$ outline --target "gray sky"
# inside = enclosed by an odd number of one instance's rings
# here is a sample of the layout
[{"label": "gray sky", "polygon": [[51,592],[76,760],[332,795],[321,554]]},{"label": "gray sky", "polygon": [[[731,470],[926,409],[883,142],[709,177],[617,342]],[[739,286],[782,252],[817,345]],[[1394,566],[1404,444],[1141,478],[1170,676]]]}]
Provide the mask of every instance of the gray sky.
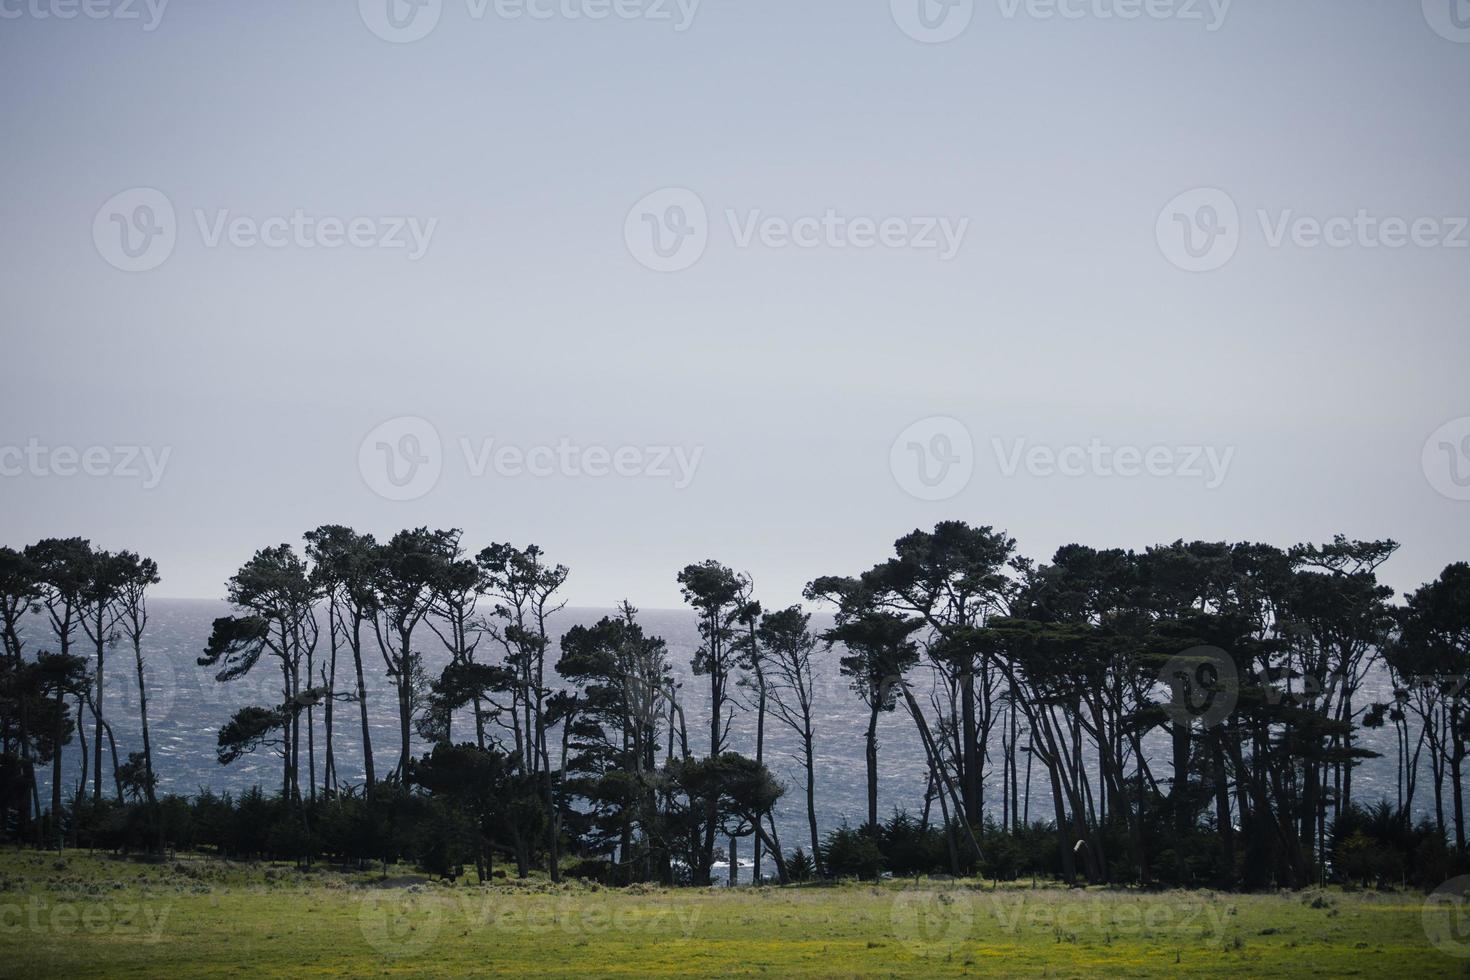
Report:
[{"label": "gray sky", "polygon": [[465,527],[470,544],[535,541],[571,568],[575,604],[677,606],[677,568],[710,556],[753,573],[769,603],[792,602],[813,575],[855,572],[885,556],[898,534],[950,517],[1007,528],[1039,560],[1067,541],[1133,548],[1180,538],[1297,540],[1394,536],[1405,546],[1385,574],[1401,590],[1470,555],[1470,420],[1470,230],[1470,9],[1451,19],[1450,0],[1151,1],[1063,0],[1061,7],[993,0],[917,13],[917,0],[685,0],[537,0],[533,5],[447,0],[417,10],[398,0],[306,4],[197,2],[95,7],[71,20],[66,0],[0,0],[0,259],[6,377],[0,391],[0,542],[74,533],[157,557],[168,596],[214,596],[250,552],[331,520],[382,534],[416,524]]}]

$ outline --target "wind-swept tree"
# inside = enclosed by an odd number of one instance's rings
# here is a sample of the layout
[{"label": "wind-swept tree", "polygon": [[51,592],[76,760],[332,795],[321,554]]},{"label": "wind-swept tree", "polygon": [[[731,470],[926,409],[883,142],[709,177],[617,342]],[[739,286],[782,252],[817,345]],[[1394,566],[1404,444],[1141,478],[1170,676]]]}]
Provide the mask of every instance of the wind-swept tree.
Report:
[{"label": "wind-swept tree", "polygon": [[562,637],[556,671],[578,689],[580,703],[579,720],[572,741],[575,750],[566,767],[576,775],[571,784],[576,793],[591,803],[591,843],[595,850],[616,847],[618,864],[628,881],[653,879],[656,859],[666,868],[668,854],[656,794],[661,782],[656,766],[665,700],[674,685],[663,639],[646,635],[636,620],[637,610],[624,601],[616,618],[606,617],[591,627],[576,626]]},{"label": "wind-swept tree", "polygon": [[[821,636],[828,649],[839,643],[845,651],[839,662],[841,673],[849,679],[851,689],[868,709],[868,722],[864,735],[867,781],[867,826],[878,826],[878,724],[881,714],[894,711],[899,698],[902,679],[918,662],[918,647],[911,637],[922,623],[878,608],[876,597],[856,579],[824,576],[807,585],[805,595],[809,600],[833,602],[837,608],[834,626]],[[813,858],[819,853],[814,847]]]},{"label": "wind-swept tree", "polygon": [[156,805],[155,785],[157,780],[152,754],[147,703],[147,689],[143,651],[143,639],[148,623],[147,592],[150,587],[161,582],[156,561],[125,550],[116,556],[118,617],[123,632],[132,646],[138,690],[142,748],[141,758],[143,778],[139,784],[146,788],[146,796],[150,805]]},{"label": "wind-swept tree", "polygon": [[32,814],[39,816],[40,805],[34,767],[35,760],[33,715],[45,701],[33,692],[23,651],[22,618],[37,610],[42,591],[38,570],[27,555],[10,547],[0,547],[0,638],[3,642],[3,683],[0,687],[0,729],[3,733],[3,750],[8,770],[15,772],[7,796],[17,812],[18,838],[25,839]]},{"label": "wind-swept tree", "polygon": [[[103,745],[104,730],[110,738],[111,732],[105,720],[105,654],[115,637],[115,629],[122,616],[121,595],[128,568],[126,563],[108,551],[93,551],[87,564],[86,584],[82,592],[82,607],[78,616],[84,632],[94,648],[95,664],[94,675],[95,689],[89,700],[94,716],[93,805],[101,801]],[[112,751],[116,755],[115,742]]]},{"label": "wind-swept tree", "polygon": [[565,565],[547,565],[541,549],[534,544],[522,549],[498,542],[482,550],[475,558],[482,572],[482,590],[493,602],[493,618],[482,626],[489,637],[502,647],[514,686],[511,691],[511,726],[523,772],[541,782],[548,833],[553,835],[548,842],[551,879],[559,881],[555,809],[548,738],[550,724],[547,707],[546,659],[550,641],[548,620],[566,605],[559,592],[570,574]]},{"label": "wind-swept tree", "polygon": [[[1351,805],[1353,770],[1364,754],[1353,749],[1353,724],[1366,706],[1354,701],[1390,629],[1392,589],[1377,582],[1376,571],[1399,547],[1394,541],[1353,542],[1340,535],[1329,545],[1300,545],[1289,552],[1296,571],[1286,613],[1291,628],[1285,634],[1293,653],[1292,666],[1311,687],[1308,707],[1319,715],[1322,722],[1310,736],[1313,740],[1305,765],[1303,796],[1303,837],[1308,850],[1316,843],[1319,863],[1326,859],[1328,802],[1330,796],[1334,821]],[[1325,783],[1330,775],[1330,793]]]},{"label": "wind-swept tree", "polygon": [[[375,569],[379,556],[378,545],[372,535],[359,533],[340,525],[325,525],[306,534],[306,551],[314,566],[312,572],[315,585],[328,602],[331,677],[335,676],[338,645],[345,643],[352,656],[356,682],[354,701],[358,704],[364,768],[364,790],[367,797],[372,798],[376,782],[363,657],[363,626],[376,622],[377,598],[374,589]],[[331,759],[331,710],[335,696],[329,679],[326,714],[328,726],[328,754]],[[332,761],[332,772],[335,786],[336,768]]]},{"label": "wind-swept tree", "polygon": [[405,778],[410,759],[414,716],[427,687],[419,652],[414,649],[414,632],[432,610],[436,584],[458,533],[419,528],[398,532],[380,551],[374,569],[374,588],[377,612],[374,626],[387,673],[395,688],[399,713],[400,749],[398,764],[392,776],[400,781]]},{"label": "wind-swept tree", "polygon": [[514,761],[497,749],[486,749],[473,745],[452,745],[442,742],[421,759],[412,762],[408,782],[462,810],[473,822],[476,832],[473,855],[480,881],[490,881],[494,864],[494,853],[498,848],[519,858],[522,878],[529,872],[524,860],[523,825],[516,817],[515,795],[520,788],[514,777]]},{"label": "wind-swept tree", "polygon": [[[763,610],[760,602],[754,598],[754,584],[750,574],[740,574],[741,589],[735,619],[742,632],[735,641],[738,665],[744,676],[739,679],[739,685],[753,690],[756,715],[755,761],[764,765],[765,734],[769,697],[766,652],[762,647],[758,629]],[[759,885],[762,874],[762,838],[756,834],[753,841],[753,864],[756,880]],[[738,854],[732,838],[730,860],[731,883],[736,883],[738,872]]]},{"label": "wind-swept tree", "polygon": [[1465,809],[1462,782],[1462,771],[1470,736],[1470,716],[1465,707],[1465,680],[1470,677],[1470,564],[1458,563],[1448,566],[1435,581],[1425,585],[1406,597],[1406,605],[1400,612],[1397,638],[1390,648],[1390,656],[1399,675],[1411,679],[1413,704],[1420,717],[1432,753],[1437,821],[1444,830],[1443,777],[1449,775],[1455,845],[1463,852],[1466,846]]},{"label": "wind-swept tree", "polygon": [[259,550],[228,583],[228,599],[244,614],[217,619],[199,665],[219,668],[215,678],[223,683],[245,675],[267,655],[275,659],[282,676],[282,700],[277,706],[250,706],[280,716],[283,727],[283,792],[289,800],[299,801],[300,716],[305,708],[319,700],[323,692],[311,685],[309,656],[319,639],[315,612],[317,593],[305,563],[288,544]]},{"label": "wind-swept tree", "polygon": [[815,734],[814,721],[815,688],[811,657],[818,641],[809,630],[810,616],[797,605],[783,610],[762,615],[759,629],[759,638],[767,654],[767,662],[772,674],[771,693],[774,715],[800,740],[796,757],[804,772],[806,808],[813,857],[817,874],[822,874],[819,836],[815,802],[816,785],[814,739]]},{"label": "wind-swept tree", "polygon": [[962,803],[961,819],[971,826],[983,825],[984,754],[982,750],[997,719],[1000,673],[991,655],[975,641],[975,633],[994,615],[1003,615],[1014,586],[1015,541],[1003,532],[958,522],[942,522],[931,532],[916,531],[895,542],[895,556],[864,574],[863,584],[885,609],[922,620],[921,646],[941,683],[934,700],[953,761]]},{"label": "wind-swept tree", "polygon": [[[724,754],[731,719],[724,711],[732,699],[732,674],[736,661],[734,625],[740,616],[743,585],[739,575],[712,559],[686,566],[677,577],[685,601],[698,613],[698,626],[702,642],[692,660],[694,674],[709,678],[710,758]],[[714,844],[717,827],[716,801],[712,798],[706,802],[703,842],[695,881],[708,885],[714,858]]]},{"label": "wind-swept tree", "polygon": [[[461,544],[461,532],[454,530],[444,542],[444,552],[432,593],[432,608],[427,623],[449,653],[451,667],[458,668],[462,675],[477,666],[475,658],[480,639],[476,608],[483,586],[480,569],[475,561],[467,556]],[[472,684],[464,692],[471,707],[477,746],[485,748],[486,740],[483,694]],[[452,709],[443,716],[443,741],[452,741]]]},{"label": "wind-swept tree", "polygon": [[290,743],[289,730],[291,713],[285,708],[268,708],[257,706],[248,706],[238,710],[219,731],[217,741],[217,757],[220,764],[227,765],[262,748],[269,748],[289,761],[288,747]]},{"label": "wind-swept tree", "polygon": [[[776,864],[779,883],[789,883],[789,874],[770,813],[785,790],[766,767],[734,752],[702,759],[677,762],[672,768],[672,778],[691,800],[702,800],[713,804],[714,818],[726,835],[753,834],[763,838]],[[772,831],[765,830],[768,821]]]},{"label": "wind-swept tree", "polygon": [[68,656],[79,629],[91,573],[92,550],[89,542],[82,538],[52,539],[42,540],[26,548],[24,554],[34,571],[40,590],[40,598],[56,641],[58,655]]},{"label": "wind-swept tree", "polygon": [[50,720],[52,725],[49,742],[43,749],[52,761],[50,822],[52,838],[57,849],[61,849],[64,843],[64,831],[62,799],[62,749],[70,740],[71,733],[80,731],[81,716],[72,719],[66,701],[67,697],[80,695],[90,682],[86,660],[78,655],[41,652],[32,668],[37,695],[51,698]]}]

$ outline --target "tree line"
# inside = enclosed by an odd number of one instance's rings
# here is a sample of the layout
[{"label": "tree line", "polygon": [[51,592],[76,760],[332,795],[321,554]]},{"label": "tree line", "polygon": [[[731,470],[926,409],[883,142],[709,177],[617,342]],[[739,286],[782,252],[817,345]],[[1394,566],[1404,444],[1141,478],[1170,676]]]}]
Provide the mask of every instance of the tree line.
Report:
[{"label": "tree line", "polygon": [[[0,550],[0,607],[6,652],[0,691],[5,833],[19,840],[143,847],[209,845],[227,853],[364,860],[406,857],[445,873],[472,864],[484,878],[504,859],[523,877],[536,868],[609,880],[710,883],[721,858],[737,880],[741,842],[782,881],[826,876],[929,872],[1058,875],[1070,881],[1300,887],[1329,877],[1439,882],[1467,853],[1462,771],[1470,729],[1461,695],[1470,670],[1470,565],[1455,564],[1399,603],[1377,575],[1398,544],[1345,539],[1293,547],[1182,541],[1137,551],[1066,545],[1045,565],[1019,555],[1015,540],[995,528],[948,522],[905,536],[873,567],[812,579],[803,599],[833,614],[830,628],[814,629],[808,607],[765,609],[750,577],[713,560],[687,565],[676,578],[700,631],[688,687],[678,680],[664,639],[647,634],[630,602],[595,624],[553,632],[569,571],[535,547],[496,543],[472,553],[459,530],[405,529],[386,541],[333,524],[253,555],[226,585],[232,613],[215,621],[199,660],[223,684],[261,670],[278,679],[279,697],[220,719],[218,762],[272,752],[282,766],[275,795],[159,797],[148,736],[144,631],[156,564],[131,552],[105,553],[76,538]],[[820,687],[815,658],[830,648],[864,725],[866,812],[860,826],[819,827],[816,749]],[[923,751],[925,792],[886,818],[878,810],[880,718],[899,715]],[[103,700],[107,651],[129,645],[140,694],[141,746],[121,758]],[[807,824],[801,841],[782,843],[773,809],[792,790],[768,765],[768,733],[787,732]],[[1394,798],[1355,799],[1353,771],[1377,753],[1363,746],[1363,729],[1393,731]],[[392,767],[379,772],[370,730],[368,674],[382,670],[399,728]],[[63,750],[79,740],[82,777],[70,801],[63,800]],[[361,751],[361,773],[338,769],[344,743]],[[423,651],[437,644],[447,656],[436,675],[426,669]],[[36,770],[50,764],[50,808],[42,806]],[[44,622],[45,649],[21,623],[29,614]],[[708,730],[692,732],[685,708],[697,702]],[[734,738],[732,723],[752,715],[754,738]],[[1048,792],[1033,818],[1033,778]],[[1368,681],[1387,675],[1387,697]]]}]

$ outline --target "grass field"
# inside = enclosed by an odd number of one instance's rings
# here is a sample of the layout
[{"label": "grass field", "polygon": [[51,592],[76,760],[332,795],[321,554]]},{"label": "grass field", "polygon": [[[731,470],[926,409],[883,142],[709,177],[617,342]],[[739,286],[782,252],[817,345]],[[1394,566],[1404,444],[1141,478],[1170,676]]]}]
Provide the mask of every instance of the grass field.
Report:
[{"label": "grass field", "polygon": [[1425,911],[1420,894],[1326,891],[1269,895],[1124,891],[938,882],[726,890],[615,889],[541,882],[446,885],[397,869],[387,877],[322,870],[302,874],[288,866],[240,865],[187,855],[163,864],[99,856],[9,851],[0,856],[0,975],[20,976],[449,975],[500,973],[545,976],[791,974],[834,976],[1388,976],[1403,978],[1467,975],[1470,939]]}]

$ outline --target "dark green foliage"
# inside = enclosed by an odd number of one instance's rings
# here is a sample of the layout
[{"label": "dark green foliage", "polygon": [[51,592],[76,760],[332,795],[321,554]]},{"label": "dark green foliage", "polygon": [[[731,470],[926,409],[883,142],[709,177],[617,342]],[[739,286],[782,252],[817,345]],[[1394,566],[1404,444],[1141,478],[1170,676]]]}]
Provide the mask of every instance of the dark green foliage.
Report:
[{"label": "dark green foliage", "polygon": [[884,865],[884,856],[875,835],[867,827],[855,829],[844,823],[825,836],[823,843],[822,863],[828,876],[838,878],[862,878],[876,880]]},{"label": "dark green foliage", "polygon": [[788,873],[793,882],[807,882],[815,876],[815,867],[813,862],[802,847],[798,847],[794,853],[787,861]]}]

